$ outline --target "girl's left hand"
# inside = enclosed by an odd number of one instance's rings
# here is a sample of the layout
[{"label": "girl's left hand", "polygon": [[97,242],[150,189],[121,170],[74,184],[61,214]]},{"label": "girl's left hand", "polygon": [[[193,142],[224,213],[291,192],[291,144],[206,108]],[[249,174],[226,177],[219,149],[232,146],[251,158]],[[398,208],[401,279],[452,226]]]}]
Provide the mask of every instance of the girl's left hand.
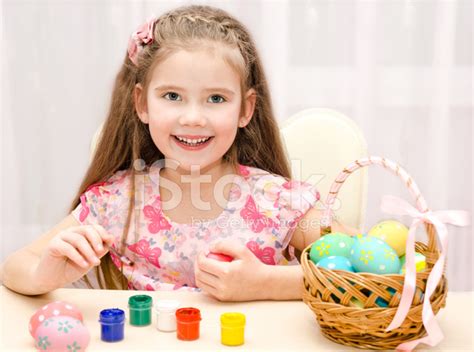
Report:
[{"label": "girl's left hand", "polygon": [[229,241],[224,242],[218,242],[210,247],[210,252],[226,254],[234,258],[233,262],[224,262],[206,257],[204,252],[199,255],[195,264],[195,275],[196,285],[209,294],[221,301],[244,301],[265,299],[264,282],[267,275],[268,266],[263,263],[245,246],[240,243]]}]

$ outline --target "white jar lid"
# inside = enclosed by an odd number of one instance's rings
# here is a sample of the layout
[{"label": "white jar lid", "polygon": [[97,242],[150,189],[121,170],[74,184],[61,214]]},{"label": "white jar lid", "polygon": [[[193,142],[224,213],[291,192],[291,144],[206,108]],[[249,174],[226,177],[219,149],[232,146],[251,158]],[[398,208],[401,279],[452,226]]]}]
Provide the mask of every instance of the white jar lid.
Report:
[{"label": "white jar lid", "polygon": [[155,304],[155,311],[160,312],[171,312],[176,310],[179,308],[180,302],[177,300],[158,300]]}]

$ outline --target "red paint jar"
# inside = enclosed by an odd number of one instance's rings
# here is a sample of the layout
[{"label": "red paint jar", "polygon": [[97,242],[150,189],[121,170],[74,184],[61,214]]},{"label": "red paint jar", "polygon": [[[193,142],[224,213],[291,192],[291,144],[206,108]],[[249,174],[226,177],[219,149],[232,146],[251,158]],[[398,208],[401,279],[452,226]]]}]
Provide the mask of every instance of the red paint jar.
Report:
[{"label": "red paint jar", "polygon": [[201,319],[200,310],[196,308],[188,307],[184,307],[186,308],[181,308],[176,311],[177,331],[177,338],[181,340],[195,340],[199,338],[200,332],[200,323]]}]

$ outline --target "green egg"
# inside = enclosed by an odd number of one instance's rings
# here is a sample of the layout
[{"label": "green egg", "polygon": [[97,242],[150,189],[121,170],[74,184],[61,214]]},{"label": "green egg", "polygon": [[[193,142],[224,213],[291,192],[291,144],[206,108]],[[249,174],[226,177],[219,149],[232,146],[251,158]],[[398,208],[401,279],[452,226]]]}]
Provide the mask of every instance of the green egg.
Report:
[{"label": "green egg", "polygon": [[350,257],[350,251],[354,241],[352,237],[342,233],[337,232],[329,234],[323,236],[315,242],[313,244],[310,250],[310,258],[312,262],[316,264],[322,259],[331,256],[340,256],[348,258]]},{"label": "green egg", "polygon": [[[416,272],[423,272],[426,268],[426,260],[425,256],[420,253],[416,252],[415,251],[415,256]],[[400,259],[401,268],[400,270],[400,274],[405,274],[406,256],[407,255],[403,255]]]}]

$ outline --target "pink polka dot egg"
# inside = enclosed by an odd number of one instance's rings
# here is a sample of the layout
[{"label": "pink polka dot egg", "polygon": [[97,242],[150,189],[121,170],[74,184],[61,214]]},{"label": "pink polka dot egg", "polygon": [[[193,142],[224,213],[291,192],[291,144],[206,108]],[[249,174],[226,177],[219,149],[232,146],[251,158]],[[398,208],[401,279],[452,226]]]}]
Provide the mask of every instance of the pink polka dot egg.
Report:
[{"label": "pink polka dot egg", "polygon": [[38,309],[30,319],[29,328],[29,332],[35,340],[35,346],[38,350],[57,351],[83,351],[88,345],[90,340],[90,336],[89,332],[83,323],[83,318],[81,312],[74,306],[68,303],[61,301],[57,301],[48,304]]}]

